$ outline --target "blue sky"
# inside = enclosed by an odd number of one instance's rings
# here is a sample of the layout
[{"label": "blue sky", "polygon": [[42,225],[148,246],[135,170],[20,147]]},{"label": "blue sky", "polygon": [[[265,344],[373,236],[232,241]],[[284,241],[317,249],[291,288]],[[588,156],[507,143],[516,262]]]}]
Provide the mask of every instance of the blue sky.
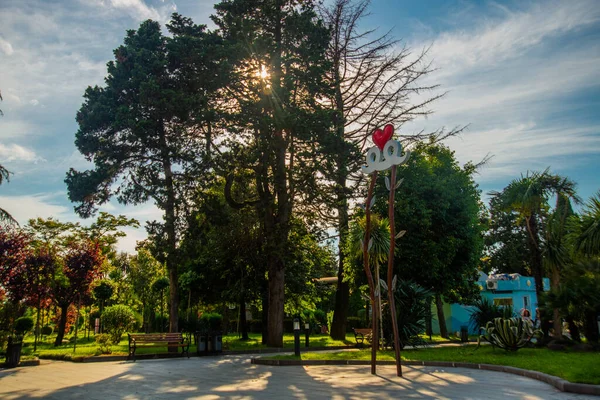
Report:
[{"label": "blue sky", "polygon": [[[401,127],[406,132],[470,125],[461,137],[447,141],[462,163],[482,160],[488,153],[494,157],[481,170],[477,180],[483,192],[502,189],[510,180],[529,170],[542,170],[547,167],[578,182],[580,196],[587,198],[600,189],[600,17],[600,2],[595,0],[551,1],[446,1],[372,0],[371,14],[364,22],[365,28],[379,28],[381,32],[389,30],[416,52],[430,46],[429,56],[436,70],[424,83],[438,83],[446,96],[432,106],[436,114]],[[0,105],[5,114],[0,119],[0,163],[14,173],[10,183],[0,186],[0,206],[8,210],[22,223],[33,217],[55,217],[65,221],[78,221],[67,198],[63,180],[69,167],[84,169],[89,167],[73,145],[76,130],[75,115],[82,102],[82,94],[88,85],[102,84],[113,49],[120,45],[127,29],[136,29],[141,21],[150,18],[165,23],[173,11],[193,18],[196,23],[208,23],[214,2],[201,0],[1,0],[0,5],[0,88],[4,100]],[[142,221],[160,218],[160,212],[151,204],[125,208],[114,201],[103,209],[113,213],[125,213]],[[120,249],[132,251],[136,241],[145,237],[144,230],[128,230],[128,237],[121,242]]]}]

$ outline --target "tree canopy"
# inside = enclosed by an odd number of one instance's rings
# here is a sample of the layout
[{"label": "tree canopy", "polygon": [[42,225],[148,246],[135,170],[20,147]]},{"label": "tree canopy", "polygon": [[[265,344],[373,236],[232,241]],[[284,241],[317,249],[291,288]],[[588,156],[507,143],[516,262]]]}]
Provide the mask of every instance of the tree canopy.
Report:
[{"label": "tree canopy", "polygon": [[[435,293],[438,307],[438,319],[443,336],[445,327],[441,303],[442,296],[448,302],[470,302],[479,291],[475,285],[483,244],[482,205],[480,200],[478,187],[472,178],[476,168],[470,164],[460,168],[452,150],[443,145],[423,143],[415,146],[407,163],[398,169],[398,176],[403,180],[395,199],[395,218],[397,231],[405,230],[406,234],[397,243],[395,263],[396,273],[401,280],[411,280]],[[377,200],[373,210],[384,215],[387,211],[387,188],[379,181],[376,190]]]}]

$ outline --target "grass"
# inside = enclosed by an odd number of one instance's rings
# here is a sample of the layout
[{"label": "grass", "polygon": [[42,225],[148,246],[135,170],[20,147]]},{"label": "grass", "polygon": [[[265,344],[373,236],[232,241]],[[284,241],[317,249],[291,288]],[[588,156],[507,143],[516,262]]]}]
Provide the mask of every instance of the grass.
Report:
[{"label": "grass", "polygon": [[[225,350],[247,350],[266,349],[268,346],[261,344],[261,334],[255,334],[251,333],[248,340],[246,341],[240,339],[237,334],[223,335],[223,346]],[[310,347],[351,346],[355,344],[353,333],[349,333],[343,341],[332,339],[329,335],[323,334],[311,334],[309,340]],[[293,348],[294,344],[294,334],[284,334],[283,341],[283,348]],[[304,347],[305,341],[305,335],[302,333],[300,337],[301,346]]]},{"label": "grass", "polygon": [[[544,348],[523,348],[516,352],[507,352],[503,350],[496,349],[491,346],[484,346],[477,349],[475,344],[466,346],[434,348],[413,350],[405,350],[401,352],[402,360],[419,361],[441,361],[464,362],[480,364],[491,364],[509,366],[537,371],[556,376],[575,383],[600,384],[600,353],[584,352],[554,351]],[[300,360],[370,360],[371,356],[370,350],[362,350],[360,351],[347,351],[331,353],[301,353]],[[393,352],[379,352],[377,360],[394,360]],[[293,355],[269,357],[276,359],[299,359]]]},{"label": "grass", "polygon": [[[69,360],[78,357],[87,357],[97,355],[99,346],[95,341],[94,336],[90,335],[89,339],[84,337],[78,339],[75,354],[73,351],[74,343],[63,344],[55,347],[54,342],[56,335],[45,337],[38,342],[36,352],[33,351],[34,345],[34,338],[32,334],[25,337],[22,352],[22,360],[30,359],[35,357],[57,359],[65,359]],[[223,350],[256,350],[269,348],[262,344],[260,334],[249,334],[250,338],[246,341],[240,339],[237,334],[223,335]],[[345,341],[334,340],[327,335],[314,334],[310,336],[310,346],[315,347],[325,347],[353,345],[355,343],[353,334],[348,334]],[[119,344],[111,346],[112,355],[128,355],[128,339],[127,335],[123,335]],[[147,348],[141,347],[137,349],[136,354],[151,354],[159,352],[166,352],[166,348],[161,350],[161,348]],[[293,348],[294,342],[294,334],[285,334],[283,340],[285,348]],[[304,346],[305,335],[301,334],[301,344]],[[191,344],[190,351],[195,351],[195,345]]]}]

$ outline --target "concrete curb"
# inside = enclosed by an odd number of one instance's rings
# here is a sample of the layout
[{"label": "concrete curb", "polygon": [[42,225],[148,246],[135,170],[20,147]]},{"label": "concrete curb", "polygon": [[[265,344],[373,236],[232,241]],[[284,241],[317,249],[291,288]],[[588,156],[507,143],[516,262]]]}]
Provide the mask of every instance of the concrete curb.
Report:
[{"label": "concrete curb", "polygon": [[[37,357],[36,359],[28,360],[21,360],[18,365],[17,367],[23,367],[36,366],[40,365],[40,361]],[[0,364],[0,368],[5,368],[7,369],[4,362],[1,362]]]},{"label": "concrete curb", "polygon": [[[600,396],[600,385],[573,383],[558,377],[535,371],[508,366],[488,364],[479,364],[459,362],[429,361],[403,361],[401,365],[455,368],[467,368],[494,371],[518,375],[544,382],[553,386],[560,391],[581,394]],[[250,363],[258,365],[283,366],[311,366],[334,365],[371,365],[370,361],[356,360],[268,360],[260,358],[252,358]],[[378,361],[376,365],[395,365],[395,361]]]}]

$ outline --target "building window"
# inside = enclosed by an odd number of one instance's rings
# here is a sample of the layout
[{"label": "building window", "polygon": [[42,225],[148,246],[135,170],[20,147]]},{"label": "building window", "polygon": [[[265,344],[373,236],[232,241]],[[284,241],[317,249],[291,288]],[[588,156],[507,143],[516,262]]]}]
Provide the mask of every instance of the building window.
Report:
[{"label": "building window", "polygon": [[513,299],[511,298],[494,298],[493,301],[494,301],[494,305],[501,306],[513,306]]}]

